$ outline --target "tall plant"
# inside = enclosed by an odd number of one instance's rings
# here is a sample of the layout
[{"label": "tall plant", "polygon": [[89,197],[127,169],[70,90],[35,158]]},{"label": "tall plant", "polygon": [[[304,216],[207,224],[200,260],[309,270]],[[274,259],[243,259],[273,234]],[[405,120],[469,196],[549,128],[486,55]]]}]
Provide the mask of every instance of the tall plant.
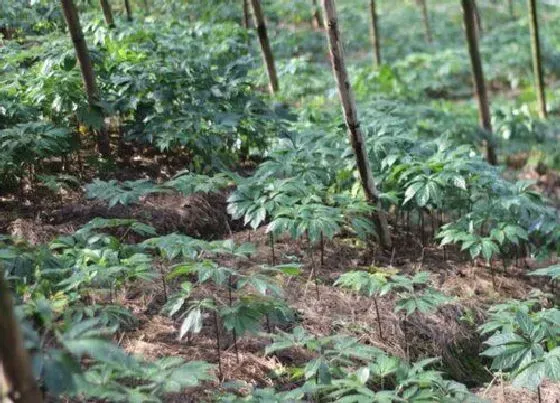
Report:
[{"label": "tall plant", "polygon": [[386,213],[382,210],[378,191],[371,171],[365,139],[361,130],[354,98],[347,72],[344,60],[343,48],[340,38],[340,33],[338,27],[336,10],[333,0],[323,0],[323,6],[327,29],[327,37],[329,44],[331,61],[334,77],[337,83],[339,93],[346,125],[348,129],[348,133],[355,156],[362,186],[368,202],[378,207],[374,217],[380,241],[383,247],[390,248],[392,244],[387,219]]}]

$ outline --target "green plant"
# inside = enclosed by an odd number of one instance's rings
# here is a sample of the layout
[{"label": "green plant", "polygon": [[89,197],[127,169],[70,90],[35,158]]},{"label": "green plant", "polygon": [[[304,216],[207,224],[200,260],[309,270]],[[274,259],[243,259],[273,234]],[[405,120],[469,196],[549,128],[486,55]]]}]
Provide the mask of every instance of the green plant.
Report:
[{"label": "green plant", "polygon": [[381,317],[378,304],[378,298],[382,296],[388,291],[387,286],[388,283],[387,276],[382,273],[370,273],[363,271],[353,271],[342,274],[333,285],[352,289],[354,291],[369,298],[373,298],[373,302],[375,307],[379,334],[381,340],[383,340]]}]

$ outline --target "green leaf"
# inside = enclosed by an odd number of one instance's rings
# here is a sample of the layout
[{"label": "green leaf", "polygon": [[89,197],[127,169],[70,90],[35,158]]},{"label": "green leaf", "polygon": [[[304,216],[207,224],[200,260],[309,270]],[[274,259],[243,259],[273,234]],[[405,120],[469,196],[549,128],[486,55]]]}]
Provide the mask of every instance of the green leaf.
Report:
[{"label": "green leaf", "polygon": [[202,326],[202,312],[200,307],[193,307],[188,314],[184,320],[181,326],[180,330],[179,339],[183,339],[183,338],[187,332],[195,333],[196,334],[201,332]]}]

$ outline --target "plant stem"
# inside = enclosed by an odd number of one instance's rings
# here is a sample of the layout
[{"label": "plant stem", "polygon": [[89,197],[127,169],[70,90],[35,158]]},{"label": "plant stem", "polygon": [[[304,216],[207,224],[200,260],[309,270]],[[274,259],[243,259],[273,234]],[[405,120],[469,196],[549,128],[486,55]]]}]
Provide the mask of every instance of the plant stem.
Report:
[{"label": "plant stem", "polygon": [[219,377],[221,381],[223,378],[222,366],[221,359],[221,347],[219,329],[219,324],[218,315],[217,311],[214,311],[215,328],[216,332],[216,342],[218,358],[218,365]]},{"label": "plant stem", "polygon": [[408,333],[406,319],[406,315],[404,315],[403,318],[403,330],[405,342],[405,350],[406,360],[409,361],[410,359],[409,349],[408,338]]},{"label": "plant stem", "polygon": [[383,340],[382,327],[380,313],[378,305],[377,297],[374,297],[374,303],[376,311],[377,319],[379,334],[380,339]]},{"label": "plant stem", "polygon": [[275,244],[274,233],[270,231],[269,236],[270,242],[272,254],[272,265],[275,266],[276,264],[275,248]]},{"label": "plant stem", "polygon": [[[230,274],[228,282],[228,292],[229,306],[231,307],[233,303],[232,291],[233,285],[233,276]],[[235,327],[232,331],[233,338],[234,342],[234,347],[236,355],[236,360],[238,364],[240,360],[239,357],[238,345],[237,340],[237,333]]]},{"label": "plant stem", "polygon": [[320,239],[320,250],[321,254],[320,255],[320,262],[322,268],[324,265],[324,236],[322,231],[321,230]]},{"label": "plant stem", "polygon": [[492,259],[489,259],[489,263],[491,275],[493,290],[496,291],[496,287],[495,280],[494,270],[493,266]]},{"label": "plant stem", "polygon": [[163,288],[164,300],[164,301],[166,304],[168,299],[167,294],[167,289],[165,277],[163,270],[163,269],[160,265],[160,271]]}]

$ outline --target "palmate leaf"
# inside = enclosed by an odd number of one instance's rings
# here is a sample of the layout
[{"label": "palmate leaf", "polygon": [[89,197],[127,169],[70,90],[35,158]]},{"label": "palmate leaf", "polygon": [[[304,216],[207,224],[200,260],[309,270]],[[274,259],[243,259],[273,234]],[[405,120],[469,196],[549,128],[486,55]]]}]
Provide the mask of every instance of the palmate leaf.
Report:
[{"label": "palmate leaf", "polygon": [[452,298],[446,296],[438,292],[431,288],[427,288],[422,293],[418,294],[413,293],[402,296],[400,298],[397,302],[395,308],[395,312],[404,311],[407,317],[416,312],[425,313],[430,313],[436,310],[438,306],[452,301]]},{"label": "palmate leaf", "polygon": [[188,313],[183,322],[181,326],[179,335],[179,339],[182,339],[186,333],[190,332],[195,334],[200,332],[202,328],[202,312],[199,306],[194,306]]},{"label": "palmate leaf", "polygon": [[91,199],[99,199],[107,202],[110,208],[118,204],[126,205],[136,203],[140,200],[140,198],[149,194],[165,192],[166,190],[160,186],[155,184],[149,180],[128,181],[120,183],[115,180],[103,181],[96,179],[90,184],[86,185],[87,197]]},{"label": "palmate leaf", "polygon": [[273,338],[273,343],[269,344],[265,347],[265,354],[269,354],[296,346],[304,346],[308,342],[314,339],[313,335],[306,332],[304,328],[300,326],[296,326],[291,333],[279,332],[275,334],[269,335]]},{"label": "palmate leaf", "polygon": [[224,327],[229,331],[235,330],[238,336],[241,336],[246,333],[257,333],[260,326],[260,320],[263,316],[258,306],[241,301],[239,301],[230,307],[226,306],[220,310],[220,315],[222,319]]},{"label": "palmate leaf", "polygon": [[363,295],[370,297],[380,295],[388,281],[386,276],[381,273],[370,273],[363,271],[352,271],[343,274],[335,281],[334,285],[346,288],[349,288]]},{"label": "palmate leaf", "polygon": [[230,173],[222,173],[212,176],[196,174],[187,171],[183,171],[176,174],[173,179],[163,184],[163,186],[172,188],[180,192],[185,195],[187,195],[198,192],[202,192],[207,193],[220,191],[233,183],[234,175]]},{"label": "palmate leaf", "polygon": [[203,320],[203,311],[216,311],[216,306],[213,300],[208,298],[204,299],[191,303],[189,308],[183,321],[180,330],[179,339],[181,339],[189,332],[194,334],[198,333],[202,330]]},{"label": "palmate leaf", "polygon": [[190,259],[194,259],[201,255],[202,252],[208,249],[208,243],[205,241],[197,239],[178,233],[172,233],[160,237],[147,239],[140,244],[141,247],[151,249],[155,249],[159,252],[161,256],[168,260],[172,260],[179,257]]},{"label": "palmate leaf", "polygon": [[548,267],[535,270],[529,273],[530,276],[540,276],[549,277],[553,280],[556,280],[560,278],[560,265],[553,265]]},{"label": "palmate leaf", "polygon": [[519,334],[511,332],[505,333],[497,333],[490,337],[485,343],[490,347],[481,353],[481,355],[492,357],[492,368],[499,370],[511,370],[515,371],[523,368],[534,360],[542,358],[545,349],[541,346],[545,339],[545,331],[542,326],[534,324],[528,314],[518,311],[515,316]]},{"label": "palmate leaf", "polygon": [[258,293],[264,296],[268,294],[278,297],[283,296],[283,290],[275,283],[273,278],[264,274],[255,273],[257,274],[251,274],[247,276],[242,276],[238,279],[237,284],[237,289],[241,289],[247,287],[251,287],[255,289]]}]

